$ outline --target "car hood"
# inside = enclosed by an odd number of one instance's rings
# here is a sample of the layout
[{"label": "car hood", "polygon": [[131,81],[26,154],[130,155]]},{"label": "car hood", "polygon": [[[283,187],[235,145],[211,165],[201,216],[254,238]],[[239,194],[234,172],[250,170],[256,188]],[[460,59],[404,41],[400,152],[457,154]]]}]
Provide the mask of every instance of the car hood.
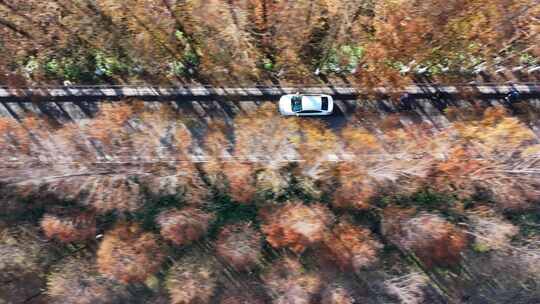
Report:
[{"label": "car hood", "polygon": [[291,101],[289,96],[284,96],[280,99],[279,103],[279,107],[283,114],[295,113],[292,110],[292,108]]}]

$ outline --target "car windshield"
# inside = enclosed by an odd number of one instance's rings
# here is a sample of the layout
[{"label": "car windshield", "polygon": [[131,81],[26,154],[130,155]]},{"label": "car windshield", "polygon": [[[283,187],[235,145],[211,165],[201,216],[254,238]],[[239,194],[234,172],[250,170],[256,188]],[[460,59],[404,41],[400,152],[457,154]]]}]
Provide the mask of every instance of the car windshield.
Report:
[{"label": "car windshield", "polygon": [[291,98],[292,107],[292,111],[294,112],[298,112],[302,111],[302,98],[300,95],[296,95]]}]

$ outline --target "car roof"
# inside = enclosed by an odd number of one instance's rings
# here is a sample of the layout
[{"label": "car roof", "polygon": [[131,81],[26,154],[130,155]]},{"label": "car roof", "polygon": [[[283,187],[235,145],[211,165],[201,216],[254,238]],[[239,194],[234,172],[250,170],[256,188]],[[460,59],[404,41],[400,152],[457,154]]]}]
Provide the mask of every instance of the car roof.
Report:
[{"label": "car roof", "polygon": [[302,95],[302,110],[316,110],[320,111],[321,109],[321,95]]}]

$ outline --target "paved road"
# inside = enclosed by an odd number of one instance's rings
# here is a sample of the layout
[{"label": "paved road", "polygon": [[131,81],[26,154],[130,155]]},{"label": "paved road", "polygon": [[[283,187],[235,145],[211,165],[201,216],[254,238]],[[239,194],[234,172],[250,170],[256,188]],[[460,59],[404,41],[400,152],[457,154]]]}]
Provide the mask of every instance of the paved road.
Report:
[{"label": "paved road", "polygon": [[[109,99],[114,100],[129,98],[138,98],[144,100],[208,101],[219,100],[223,98],[238,100],[276,100],[280,95],[298,92],[317,94],[331,94],[337,99],[349,99],[364,95],[369,92],[350,87],[338,86],[316,87],[285,87],[267,86],[236,88],[212,87],[208,86],[176,87],[128,86],[71,86],[69,87],[38,87],[14,89],[0,86],[0,101],[55,101],[59,102],[66,101],[71,102]],[[428,96],[436,93],[443,94],[454,94],[465,91],[482,95],[503,95],[514,89],[525,95],[536,94],[540,93],[540,83],[522,83],[511,85],[487,84],[463,84],[439,86],[425,85],[410,86],[397,90],[385,88],[376,88],[369,93],[385,94],[392,93],[408,94],[418,96]]]}]

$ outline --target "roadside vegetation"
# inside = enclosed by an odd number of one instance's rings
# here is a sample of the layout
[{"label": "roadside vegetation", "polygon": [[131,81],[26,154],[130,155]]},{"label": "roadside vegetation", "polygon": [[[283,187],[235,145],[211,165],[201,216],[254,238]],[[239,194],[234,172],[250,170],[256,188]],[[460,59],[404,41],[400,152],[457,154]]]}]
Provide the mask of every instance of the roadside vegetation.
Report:
[{"label": "roadside vegetation", "polygon": [[[237,115],[231,123],[212,122],[196,137],[185,118],[168,104],[150,106],[145,102],[103,103],[95,118],[58,125],[42,117],[27,117],[19,121],[0,118],[0,147],[3,166],[0,187],[0,299],[8,302],[41,301],[64,303],[158,302],[163,303],[466,303],[519,301],[532,304],[539,298],[540,262],[540,182],[538,178],[540,147],[536,134],[519,118],[512,116],[502,107],[470,109],[450,108],[447,112],[448,126],[438,129],[417,123],[403,124],[389,116],[383,119],[363,114],[363,122],[353,120],[335,132],[322,121],[281,117],[272,104],[263,105],[254,113]],[[204,158],[194,159],[196,143],[203,148]]]},{"label": "roadside vegetation", "polygon": [[500,67],[522,67],[524,71],[539,64],[540,51],[538,43],[540,5],[531,0],[466,0],[446,1],[342,0],[288,1],[253,0],[227,1],[128,0],[64,1],[11,0],[0,2],[0,83],[16,86],[70,82],[74,84],[114,83],[187,84],[199,83],[221,85],[265,83],[290,84],[319,83],[323,81],[346,82],[368,88],[379,85],[395,86],[428,79],[441,82],[465,82],[474,77],[478,71],[494,74]]},{"label": "roadside vegetation", "polygon": [[[466,103],[432,100],[434,107],[446,102],[441,120],[436,122],[412,104],[391,105],[415,114],[407,117],[380,111],[367,101],[340,126],[330,128],[325,120],[280,117],[274,104],[259,101],[248,112],[228,100],[220,100],[226,119],[215,113],[199,114],[207,104],[126,100],[114,102],[80,102],[77,118],[58,114],[68,108],[28,100],[6,108],[12,118],[0,116],[0,303],[125,303],[220,304],[479,303],[540,303],[540,168],[539,113],[537,105],[520,101],[501,107],[473,96],[462,96]],[[276,85],[346,84],[368,90],[380,86],[397,88],[414,82],[465,83],[475,79],[483,82],[538,81],[540,74],[540,4],[527,0],[316,0],[310,1],[224,0],[0,0],[0,86],[25,87],[113,84],[248,86],[257,84]],[[198,117],[185,115],[190,106]]]}]

